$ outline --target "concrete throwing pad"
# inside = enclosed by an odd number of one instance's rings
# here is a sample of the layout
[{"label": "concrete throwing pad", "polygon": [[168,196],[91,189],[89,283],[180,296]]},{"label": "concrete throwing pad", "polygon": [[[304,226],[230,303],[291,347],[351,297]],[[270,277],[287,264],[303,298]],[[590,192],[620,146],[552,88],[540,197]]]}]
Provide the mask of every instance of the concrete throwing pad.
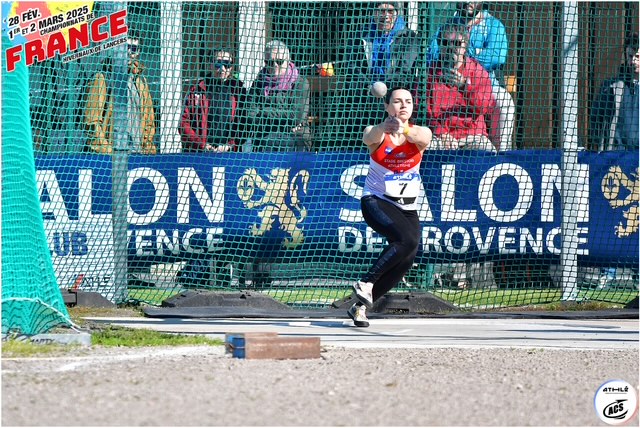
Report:
[{"label": "concrete throwing pad", "polygon": [[[333,318],[346,316],[346,308],[342,306],[337,308],[321,309],[265,308],[246,306],[188,306],[184,307],[148,307],[143,309],[145,316],[153,318],[295,318]],[[367,311],[367,316],[372,319],[391,318],[421,318],[425,317],[434,318],[518,318],[581,319],[638,319],[639,315],[638,310],[630,309],[610,309],[612,310],[589,311],[521,311],[499,312],[495,311],[465,312],[461,311],[442,313],[388,312]]]},{"label": "concrete throwing pad", "polygon": [[227,334],[244,334],[254,332],[273,332],[282,337],[318,337],[323,346],[335,346],[355,348],[537,348],[560,349],[618,349],[637,350],[639,345],[638,319],[591,319],[569,320],[565,319],[469,318],[436,317],[424,318],[392,318],[384,317],[372,318],[370,328],[356,328],[346,314],[339,318],[311,318],[303,320],[299,318],[226,318],[222,319],[200,318],[120,318],[92,317],[87,319],[97,322],[126,327],[152,329],[164,332],[188,334],[200,334],[224,340]]}]

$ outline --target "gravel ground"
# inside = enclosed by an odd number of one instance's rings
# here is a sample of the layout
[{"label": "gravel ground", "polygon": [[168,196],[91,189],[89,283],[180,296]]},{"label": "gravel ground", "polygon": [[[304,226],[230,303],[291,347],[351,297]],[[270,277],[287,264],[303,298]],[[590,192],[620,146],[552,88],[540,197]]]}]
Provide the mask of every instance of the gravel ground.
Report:
[{"label": "gravel ground", "polygon": [[[284,361],[235,359],[225,355],[222,347],[202,347],[119,349],[93,347],[62,356],[34,359],[2,359],[2,426],[377,426],[607,426],[596,417],[593,407],[594,393],[605,380],[620,379],[639,385],[639,351],[590,351],[535,349],[349,349],[325,347],[320,359]],[[637,416],[628,426],[638,426]]]}]

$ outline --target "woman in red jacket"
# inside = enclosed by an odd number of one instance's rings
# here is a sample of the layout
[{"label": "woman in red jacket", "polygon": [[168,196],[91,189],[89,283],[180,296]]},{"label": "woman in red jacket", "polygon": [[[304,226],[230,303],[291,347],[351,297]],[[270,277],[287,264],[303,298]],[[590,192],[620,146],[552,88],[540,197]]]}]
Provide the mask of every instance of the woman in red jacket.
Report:
[{"label": "woman in red jacket", "polygon": [[492,96],[492,83],[488,72],[476,61],[467,55],[468,33],[465,25],[454,23],[445,25],[440,33],[439,45],[441,50],[440,60],[431,66],[427,75],[427,84],[426,101],[428,113],[428,126],[433,131],[434,139],[433,149],[474,149],[496,152],[495,147],[489,139],[485,117],[495,108],[495,101]]}]

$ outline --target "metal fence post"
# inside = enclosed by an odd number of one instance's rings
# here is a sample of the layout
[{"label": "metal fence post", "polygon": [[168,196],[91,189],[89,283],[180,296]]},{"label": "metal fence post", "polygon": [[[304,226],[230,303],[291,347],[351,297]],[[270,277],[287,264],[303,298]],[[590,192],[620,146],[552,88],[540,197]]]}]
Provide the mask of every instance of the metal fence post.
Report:
[{"label": "metal fence post", "polygon": [[562,187],[561,191],[562,203],[561,237],[562,243],[561,257],[562,273],[562,301],[575,301],[577,297],[577,264],[578,242],[576,210],[578,206],[578,142],[577,126],[578,122],[578,8],[576,1],[563,3],[562,89],[562,128]]}]

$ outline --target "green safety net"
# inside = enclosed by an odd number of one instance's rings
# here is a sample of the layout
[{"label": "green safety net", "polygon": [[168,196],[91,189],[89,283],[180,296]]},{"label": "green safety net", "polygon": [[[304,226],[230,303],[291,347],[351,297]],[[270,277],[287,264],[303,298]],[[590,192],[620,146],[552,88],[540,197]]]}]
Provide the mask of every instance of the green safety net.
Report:
[{"label": "green safety net", "polygon": [[[2,283],[2,334],[14,333],[32,335],[46,332],[57,326],[71,324],[54,272],[39,206],[32,145],[31,129],[29,125],[28,72],[24,64],[19,64],[15,71],[10,74],[3,68],[2,79]],[[2,44],[4,52],[9,46],[9,39],[3,35]]]},{"label": "green safety net", "polygon": [[[93,39],[29,65],[29,104],[42,216],[60,288],[96,291],[118,303],[135,301],[156,304],[184,290],[258,290],[294,307],[324,307],[351,294],[351,284],[367,272],[387,242],[366,226],[358,208],[369,160],[362,138],[365,126],[379,124],[386,117],[384,102],[369,92],[374,81],[407,88],[414,97],[414,123],[441,135],[438,119],[453,113],[475,128],[481,115],[488,146],[473,142],[454,151],[435,145],[426,151],[421,171],[424,188],[418,199],[422,233],[415,263],[394,291],[430,292],[464,309],[496,308],[558,302],[594,300],[625,304],[638,296],[638,201],[637,182],[638,134],[625,136],[631,143],[609,143],[632,116],[612,116],[618,89],[610,88],[623,71],[625,36],[638,31],[638,2],[487,2],[470,16],[457,2],[160,2],[67,2],[40,14],[62,14],[64,23],[38,23],[51,40],[61,31],[68,42],[72,27],[104,35],[104,40]],[[437,114],[444,101],[433,91],[445,64],[440,28],[463,27],[472,45],[467,50],[468,64],[477,64],[483,85],[459,80],[460,99]],[[4,92],[2,114],[18,94]],[[621,90],[633,91],[633,76],[623,78]],[[26,111],[8,125],[18,129],[26,119]],[[469,96],[487,103],[470,107]],[[102,19],[106,23],[93,29],[87,24]],[[124,19],[128,28],[124,33],[117,20]],[[282,68],[284,78],[274,78],[275,70]],[[28,43],[29,39],[14,38],[13,44]],[[16,17],[18,5],[5,13]]]}]

